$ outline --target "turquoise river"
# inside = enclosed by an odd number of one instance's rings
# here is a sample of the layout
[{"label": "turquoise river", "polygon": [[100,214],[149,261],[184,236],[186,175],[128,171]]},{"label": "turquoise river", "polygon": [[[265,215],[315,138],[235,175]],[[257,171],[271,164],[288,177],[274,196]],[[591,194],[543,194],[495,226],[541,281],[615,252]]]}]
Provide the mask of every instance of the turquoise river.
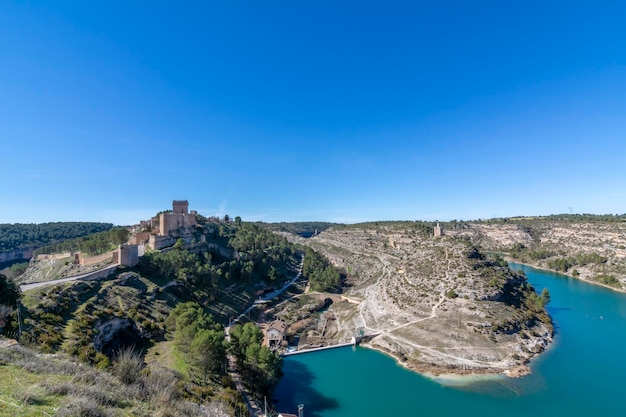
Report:
[{"label": "turquoise river", "polygon": [[370,349],[347,347],[285,358],[285,375],[275,393],[277,411],[297,413],[297,404],[304,404],[304,416],[309,417],[439,416],[534,416],[613,416],[626,414],[626,295],[561,275],[538,270],[512,263],[511,268],[524,270],[530,283],[539,291],[545,287],[549,289],[552,300],[548,308],[555,325],[556,333],[554,341],[550,348],[531,363],[533,374],[517,380],[498,376],[489,379],[481,378],[455,386],[443,385],[401,367],[390,357]]}]

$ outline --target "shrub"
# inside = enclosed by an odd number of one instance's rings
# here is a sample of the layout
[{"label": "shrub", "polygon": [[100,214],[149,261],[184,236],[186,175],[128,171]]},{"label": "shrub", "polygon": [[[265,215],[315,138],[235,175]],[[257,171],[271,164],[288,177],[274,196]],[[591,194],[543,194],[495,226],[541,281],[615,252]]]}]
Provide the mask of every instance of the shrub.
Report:
[{"label": "shrub", "polygon": [[458,296],[458,295],[452,288],[445,293],[446,298],[452,298],[450,299],[457,298]]},{"label": "shrub", "polygon": [[59,410],[56,416],[61,417],[111,417],[114,415],[112,413],[102,408],[98,405],[86,399],[82,398],[78,400],[71,403]]},{"label": "shrub", "polygon": [[612,286],[616,286],[620,283],[619,282],[614,276],[605,274],[600,274],[595,277],[596,280],[604,284]]},{"label": "shrub", "polygon": [[133,347],[129,347],[119,352],[115,360],[113,367],[113,374],[123,383],[127,385],[131,385],[139,380],[143,366],[143,361],[139,354],[135,352]]}]

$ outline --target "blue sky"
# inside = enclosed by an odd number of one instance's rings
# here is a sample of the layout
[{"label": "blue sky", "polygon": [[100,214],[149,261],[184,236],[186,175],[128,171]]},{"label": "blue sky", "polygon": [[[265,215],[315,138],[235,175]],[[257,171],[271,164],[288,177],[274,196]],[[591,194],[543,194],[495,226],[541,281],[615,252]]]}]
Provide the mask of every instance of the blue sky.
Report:
[{"label": "blue sky", "polygon": [[282,221],[320,220],[346,222],[401,219],[444,220],[578,212],[595,213],[626,213],[626,3],[619,1],[435,2],[405,1],[234,1],[136,2],[26,1],[0,4],[0,223],[85,220],[132,224],[170,206],[172,199],[189,199],[190,207],[206,215],[239,215],[245,220]]}]

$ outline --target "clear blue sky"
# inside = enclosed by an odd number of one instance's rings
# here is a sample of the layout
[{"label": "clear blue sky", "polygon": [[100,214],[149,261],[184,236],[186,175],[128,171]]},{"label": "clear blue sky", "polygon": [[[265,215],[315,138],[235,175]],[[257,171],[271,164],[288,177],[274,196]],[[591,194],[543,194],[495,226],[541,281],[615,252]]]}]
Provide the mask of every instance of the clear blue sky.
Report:
[{"label": "clear blue sky", "polygon": [[30,1],[0,4],[0,223],[84,220],[131,224],[170,207],[171,199],[189,199],[190,207],[204,214],[239,215],[245,220],[284,221],[317,220],[348,222],[401,219],[448,220],[575,212],[626,213],[626,2],[526,1],[236,1]]}]

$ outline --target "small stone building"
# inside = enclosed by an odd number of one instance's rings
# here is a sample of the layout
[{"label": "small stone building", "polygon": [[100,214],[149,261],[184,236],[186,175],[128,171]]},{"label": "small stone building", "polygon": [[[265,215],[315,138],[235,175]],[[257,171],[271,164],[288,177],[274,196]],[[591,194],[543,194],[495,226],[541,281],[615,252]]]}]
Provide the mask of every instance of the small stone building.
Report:
[{"label": "small stone building", "polygon": [[440,237],[444,235],[444,231],[442,227],[441,227],[439,223],[438,222],[434,228],[434,237]]},{"label": "small stone building", "polygon": [[275,320],[271,322],[266,331],[266,334],[268,342],[268,346],[271,348],[275,348],[280,347],[282,343],[286,337],[286,331],[287,325],[283,321],[279,320]]}]

